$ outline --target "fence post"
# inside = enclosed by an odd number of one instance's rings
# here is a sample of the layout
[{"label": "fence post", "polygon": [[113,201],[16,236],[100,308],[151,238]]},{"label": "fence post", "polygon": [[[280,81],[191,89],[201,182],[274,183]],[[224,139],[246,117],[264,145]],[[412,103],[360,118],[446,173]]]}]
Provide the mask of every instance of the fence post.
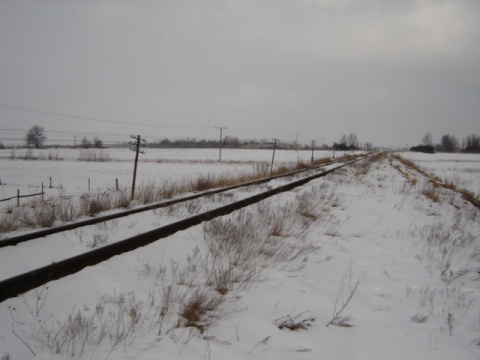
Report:
[{"label": "fence post", "polygon": [[17,207],[21,206],[20,205],[20,191],[21,190],[17,189]]},{"label": "fence post", "polygon": [[49,180],[49,187],[52,188],[52,177],[50,177]]},{"label": "fence post", "polygon": [[88,191],[90,191],[90,178],[88,178]]},{"label": "fence post", "polygon": [[116,191],[119,191],[119,187],[118,178],[115,179],[116,183]]},{"label": "fence post", "polygon": [[41,186],[41,190],[42,202],[44,202],[44,185],[42,181]]}]

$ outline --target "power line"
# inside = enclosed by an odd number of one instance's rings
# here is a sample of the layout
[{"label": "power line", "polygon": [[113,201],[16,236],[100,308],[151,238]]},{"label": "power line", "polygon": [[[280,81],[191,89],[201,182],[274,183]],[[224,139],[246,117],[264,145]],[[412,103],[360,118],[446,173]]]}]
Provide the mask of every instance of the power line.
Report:
[{"label": "power line", "polygon": [[[45,130],[46,133],[63,134],[79,135],[77,134],[86,135],[94,135],[115,136],[121,136],[123,137],[128,135],[125,133],[122,134],[118,133],[102,133],[94,132],[74,131],[61,131],[49,130]],[[9,131],[22,132],[26,132],[29,130],[27,129],[20,129],[4,128],[0,128],[0,131]]]},{"label": "power line", "polygon": [[115,120],[102,119],[98,118],[76,115],[69,114],[51,111],[40,110],[27,107],[15,106],[0,103],[0,108],[2,108],[33,113],[49,115],[60,117],[70,118],[75,119],[80,119],[99,122],[112,123],[126,125],[145,126],[149,127],[166,128],[189,129],[206,129],[212,127],[188,126],[178,126],[162,125],[143,123],[134,123]]}]

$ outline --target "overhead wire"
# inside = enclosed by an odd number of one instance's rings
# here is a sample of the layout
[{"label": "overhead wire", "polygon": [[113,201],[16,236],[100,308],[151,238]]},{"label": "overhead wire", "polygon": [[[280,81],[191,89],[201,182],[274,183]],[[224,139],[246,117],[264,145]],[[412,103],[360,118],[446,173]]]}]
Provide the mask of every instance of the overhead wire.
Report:
[{"label": "overhead wire", "polygon": [[[37,109],[22,106],[18,106],[0,103],[0,108],[54,116],[75,119],[117,124],[126,125],[140,126],[169,129],[210,129],[214,127],[210,126],[193,126],[163,125],[147,123],[135,123],[116,120],[104,119],[86,116],[69,114],[60,112]],[[107,133],[96,133],[80,131],[75,132],[71,131],[61,131],[49,130],[48,133],[65,134],[70,134],[74,136],[78,134],[82,135],[109,136],[120,136],[125,137],[131,134]],[[248,136],[252,139],[256,138],[255,134],[250,134],[234,128],[230,128],[229,134],[235,136]],[[158,136],[149,134],[148,138],[169,139],[177,140],[186,138],[184,137],[172,137]],[[0,131],[20,131],[24,132],[29,130],[27,129],[18,129],[0,128]],[[14,139],[3,138],[4,141],[11,140],[9,141],[22,140],[24,138]],[[71,139],[67,140],[62,139],[62,141],[71,141]],[[122,142],[122,140],[114,141],[115,142]]]},{"label": "overhead wire", "polygon": [[209,126],[193,126],[163,125],[147,123],[135,123],[116,120],[103,119],[92,117],[62,113],[61,112],[49,111],[20,106],[16,106],[0,103],[0,108],[2,108],[20,111],[35,113],[75,119],[81,119],[85,120],[117,124],[141,126],[161,128],[184,129],[203,129],[212,128]]}]

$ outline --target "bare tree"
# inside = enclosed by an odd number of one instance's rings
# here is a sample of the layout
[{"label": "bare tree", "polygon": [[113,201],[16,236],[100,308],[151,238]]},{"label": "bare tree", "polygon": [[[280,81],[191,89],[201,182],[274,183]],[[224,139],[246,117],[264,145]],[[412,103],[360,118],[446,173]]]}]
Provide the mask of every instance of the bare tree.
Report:
[{"label": "bare tree", "polygon": [[422,139],[422,143],[427,146],[433,146],[433,142],[432,135],[429,131],[428,133],[426,133]]},{"label": "bare tree", "polygon": [[36,125],[35,125],[27,131],[26,136],[26,140],[27,146],[33,146],[36,148],[41,148],[44,144],[47,138],[44,132],[44,128],[40,126]]},{"label": "bare tree", "polygon": [[81,146],[86,149],[91,147],[92,145],[92,143],[88,140],[86,136],[84,136],[81,141]]},{"label": "bare tree", "polygon": [[103,147],[103,143],[98,136],[96,136],[93,141],[93,147],[97,148],[101,148]]},{"label": "bare tree", "polygon": [[226,147],[234,148],[239,146],[240,144],[240,140],[237,138],[239,137],[231,136],[226,136],[224,139],[224,143]]},{"label": "bare tree", "polygon": [[448,134],[442,136],[440,144],[440,150],[446,152],[456,152],[458,149],[459,143],[456,137],[452,135]]},{"label": "bare tree", "polygon": [[356,134],[354,133],[350,133],[347,138],[348,146],[353,149],[354,148],[358,148],[358,139]]},{"label": "bare tree", "polygon": [[474,153],[480,152],[480,136],[477,136],[473,134],[472,135],[468,135],[463,141],[463,145],[464,151],[469,152],[476,152]]},{"label": "bare tree", "polygon": [[337,145],[337,149],[340,150],[353,150],[358,149],[359,144],[358,141],[357,135],[355,133],[351,133],[347,135],[346,134],[342,135],[341,139]]}]

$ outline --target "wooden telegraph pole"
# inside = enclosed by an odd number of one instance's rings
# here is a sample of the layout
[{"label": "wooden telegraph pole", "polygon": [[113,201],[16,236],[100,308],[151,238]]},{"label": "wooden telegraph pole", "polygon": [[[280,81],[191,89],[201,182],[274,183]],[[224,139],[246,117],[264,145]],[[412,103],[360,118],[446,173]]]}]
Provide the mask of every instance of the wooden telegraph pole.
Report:
[{"label": "wooden telegraph pole", "polygon": [[272,158],[271,165],[270,176],[272,175],[273,171],[274,158],[275,154],[276,146],[278,139],[273,139],[274,141],[274,145]]},{"label": "wooden telegraph pole", "polygon": [[314,154],[315,140],[313,140],[311,141],[312,145],[312,152],[311,159],[311,163],[313,163],[314,159]]},{"label": "wooden telegraph pole", "polygon": [[133,177],[132,187],[131,194],[131,200],[135,199],[134,198],[135,186],[136,181],[136,177],[138,158],[139,153],[145,154],[145,150],[140,150],[140,146],[145,146],[146,142],[146,140],[145,139],[141,139],[140,135],[134,136],[136,135],[131,135],[131,138],[136,140],[128,142],[131,146],[130,150],[135,151],[135,159]]},{"label": "wooden telegraph pole", "polygon": [[222,145],[222,136],[223,130],[225,130],[228,128],[226,127],[215,127],[220,130],[220,136],[219,153],[219,162],[221,162]]},{"label": "wooden telegraph pole", "polygon": [[295,143],[295,150],[298,151],[298,135],[299,137],[300,133],[295,133],[296,138]]}]

